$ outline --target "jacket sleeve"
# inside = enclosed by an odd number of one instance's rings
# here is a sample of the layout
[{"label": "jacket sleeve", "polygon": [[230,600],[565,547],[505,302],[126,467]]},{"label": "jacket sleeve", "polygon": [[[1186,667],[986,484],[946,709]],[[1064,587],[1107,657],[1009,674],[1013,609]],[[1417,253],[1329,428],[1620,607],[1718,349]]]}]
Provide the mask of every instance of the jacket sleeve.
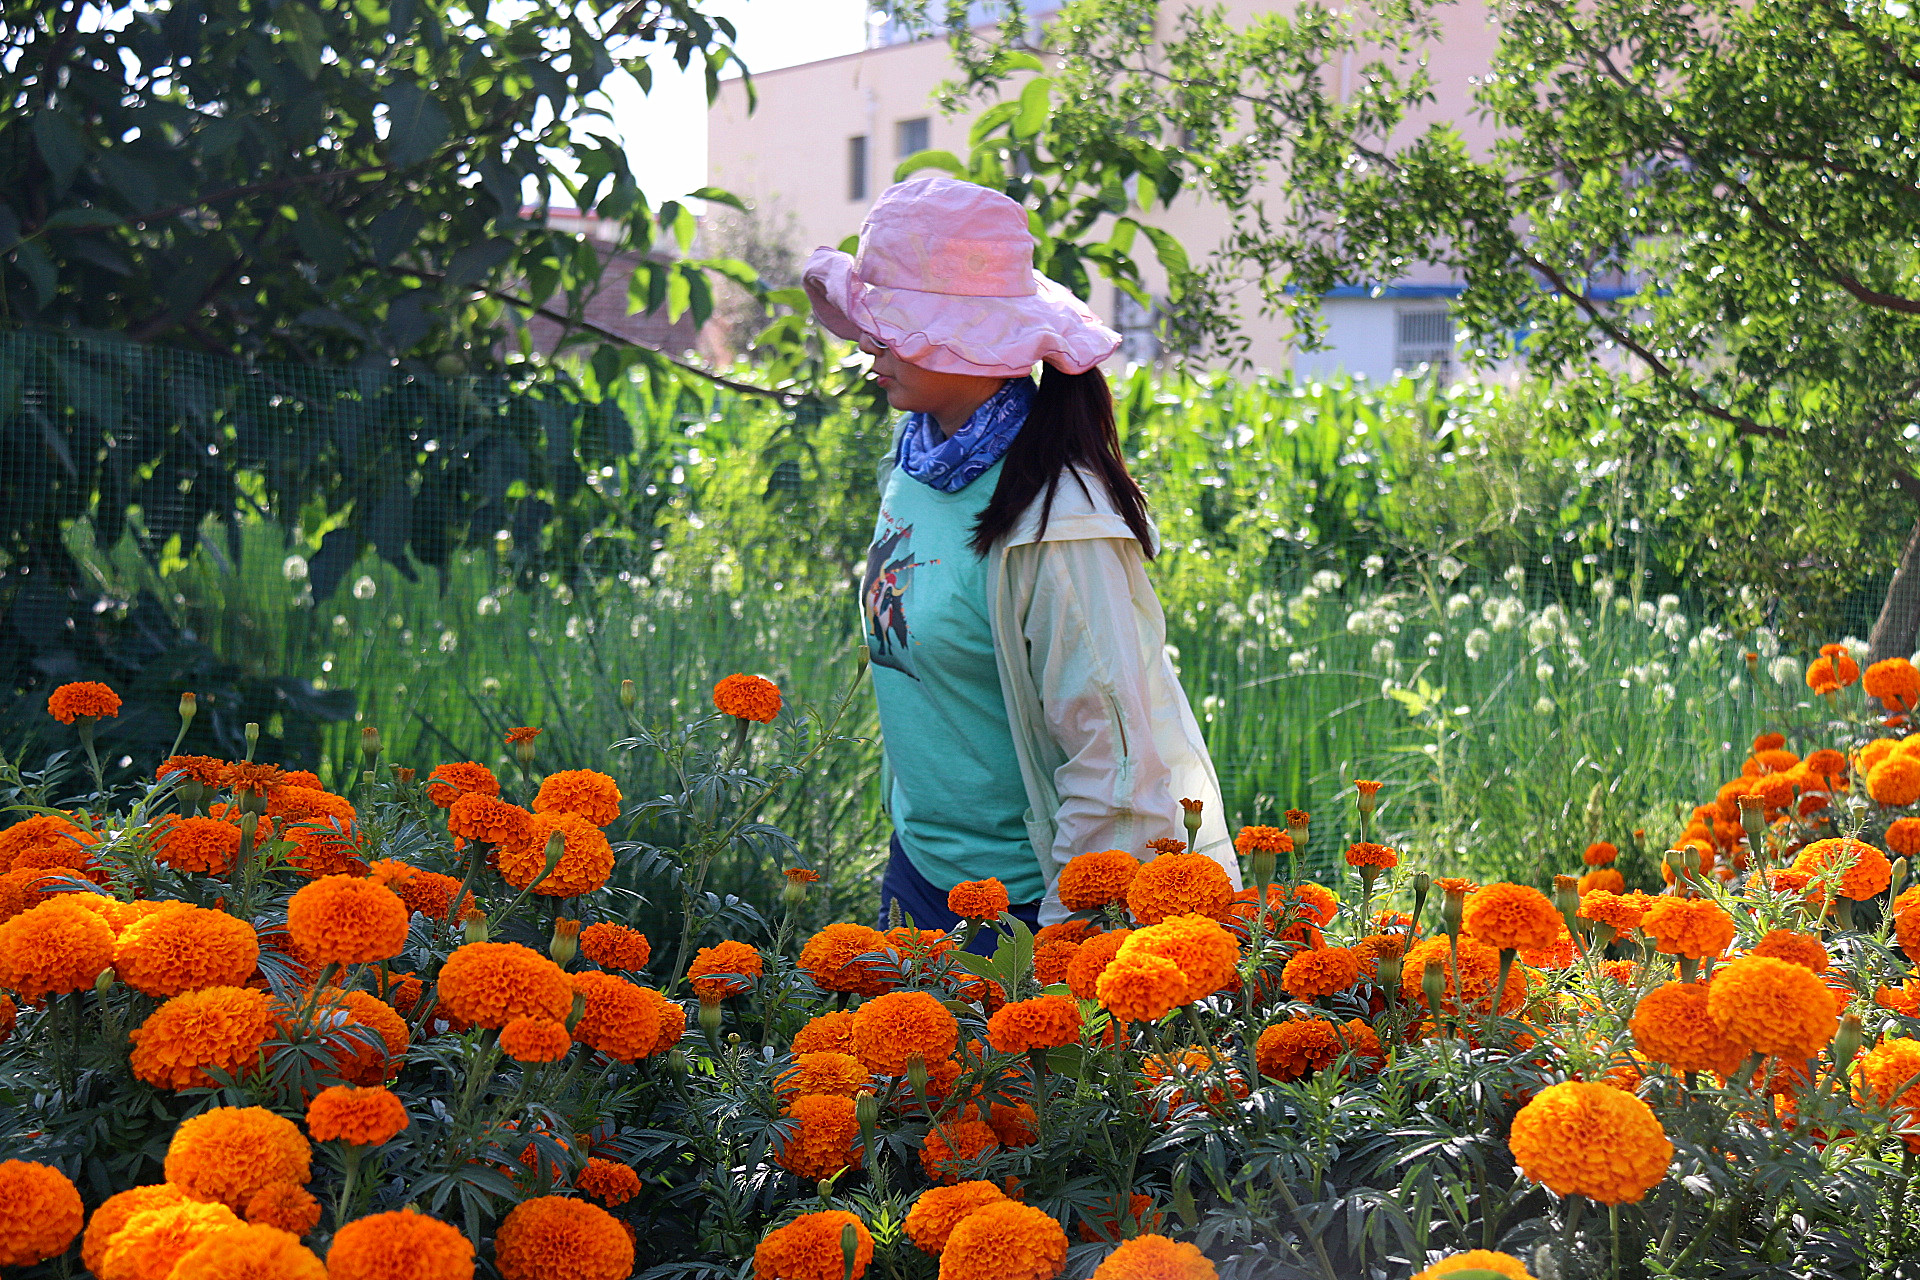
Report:
[{"label": "jacket sleeve", "polygon": [[1170,765],[1157,747],[1151,718],[1167,710],[1150,706],[1147,662],[1161,661],[1163,641],[1152,624],[1160,612],[1144,573],[1140,547],[1131,539],[1100,537],[1047,542],[1014,549],[1013,554],[1035,556],[1033,592],[1022,623],[1030,667],[1048,730],[1065,758],[1052,780],[1059,798],[1052,855],[1057,867],[1081,853],[1116,848],[1140,854],[1149,838],[1184,838]]}]

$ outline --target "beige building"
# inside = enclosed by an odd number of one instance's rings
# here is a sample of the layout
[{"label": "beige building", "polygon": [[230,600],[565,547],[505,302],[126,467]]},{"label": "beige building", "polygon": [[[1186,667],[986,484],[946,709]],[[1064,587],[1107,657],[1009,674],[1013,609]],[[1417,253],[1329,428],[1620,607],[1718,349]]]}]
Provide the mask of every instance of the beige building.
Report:
[{"label": "beige building", "polygon": [[[856,233],[875,194],[891,181],[898,161],[924,149],[946,150],[965,156],[971,115],[945,116],[931,99],[936,87],[956,73],[944,39],[911,39],[888,24],[876,26],[876,43],[865,51],[754,75],[758,106],[749,115],[740,81],[727,81],[708,118],[709,184],[744,195],[798,234],[801,256],[817,245],[836,245]],[[1257,316],[1257,298],[1250,289],[1241,308],[1251,359],[1258,367],[1320,378],[1342,370],[1380,380],[1427,363],[1450,375],[1455,341],[1448,303],[1458,290],[1444,272],[1418,271],[1382,290],[1346,289],[1322,301],[1329,348],[1295,353],[1278,322]],[[1466,4],[1442,7],[1443,36],[1427,55],[1436,84],[1435,102],[1410,128],[1422,128],[1433,119],[1451,120],[1476,147],[1489,138],[1471,110],[1471,77],[1487,72],[1495,37],[1484,6]],[[1197,194],[1139,216],[1173,233],[1197,261],[1221,241],[1229,220],[1220,208]],[[1108,282],[1096,280],[1092,304],[1128,339],[1120,359],[1150,360],[1158,354],[1151,315]],[[1239,20],[1273,7],[1255,0],[1226,0],[1229,14]],[[976,6],[983,21],[992,16],[988,4]],[[1351,76],[1352,58],[1339,74]]]}]

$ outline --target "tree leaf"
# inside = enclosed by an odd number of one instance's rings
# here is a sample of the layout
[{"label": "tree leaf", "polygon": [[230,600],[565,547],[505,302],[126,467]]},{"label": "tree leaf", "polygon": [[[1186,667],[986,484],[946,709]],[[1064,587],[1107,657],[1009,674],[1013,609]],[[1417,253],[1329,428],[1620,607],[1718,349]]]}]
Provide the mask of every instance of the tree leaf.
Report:
[{"label": "tree leaf", "polygon": [[389,113],[388,149],[390,162],[397,168],[408,168],[432,156],[450,137],[450,124],[440,104],[429,94],[411,81],[395,80],[386,87],[383,98]]},{"label": "tree leaf", "polygon": [[70,115],[58,107],[34,112],[32,127],[37,149],[52,175],[55,195],[63,194],[71,184],[85,158],[85,140]]}]

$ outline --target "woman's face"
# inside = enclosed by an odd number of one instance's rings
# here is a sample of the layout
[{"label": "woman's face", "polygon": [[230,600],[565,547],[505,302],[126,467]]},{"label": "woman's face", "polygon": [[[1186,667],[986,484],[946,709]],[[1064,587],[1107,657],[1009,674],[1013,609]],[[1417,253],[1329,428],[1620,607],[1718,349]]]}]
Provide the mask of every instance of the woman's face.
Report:
[{"label": "woman's face", "polygon": [[886,394],[890,406],[897,411],[931,414],[945,425],[948,418],[958,412],[961,422],[1000,387],[1003,379],[931,371],[903,361],[891,350],[869,339],[862,339],[859,348],[873,358],[871,376]]}]

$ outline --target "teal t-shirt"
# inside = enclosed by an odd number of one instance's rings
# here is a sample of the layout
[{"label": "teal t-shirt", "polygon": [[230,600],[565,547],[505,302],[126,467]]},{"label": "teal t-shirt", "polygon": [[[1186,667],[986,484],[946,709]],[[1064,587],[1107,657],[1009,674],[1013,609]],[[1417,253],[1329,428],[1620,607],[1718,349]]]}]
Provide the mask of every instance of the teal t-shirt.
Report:
[{"label": "teal t-shirt", "polygon": [[957,492],[943,493],[895,468],[886,485],[862,584],[860,603],[891,783],[890,812],[901,846],[919,874],[943,891],[963,881],[998,878],[1013,903],[1038,901],[1046,887],[1023,821],[1028,802],[1006,713],[989,623],[985,560],[968,546],[974,522],[993,494],[1002,467],[999,462]]}]

